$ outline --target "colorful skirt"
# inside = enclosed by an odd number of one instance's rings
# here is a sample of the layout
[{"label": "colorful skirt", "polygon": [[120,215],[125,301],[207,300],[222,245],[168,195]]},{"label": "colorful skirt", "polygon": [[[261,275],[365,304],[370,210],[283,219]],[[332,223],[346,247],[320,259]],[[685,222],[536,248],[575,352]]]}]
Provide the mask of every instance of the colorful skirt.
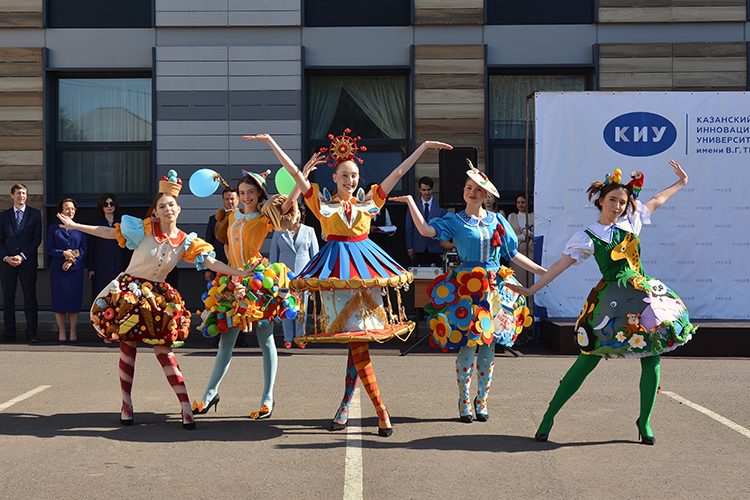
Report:
[{"label": "colorful skirt", "polygon": [[471,267],[462,267],[437,277],[427,291],[433,301],[424,308],[429,314],[429,323],[432,336],[430,340],[431,344],[444,350],[468,346],[496,343],[511,347],[522,329],[531,325],[532,319],[524,297],[504,287],[505,283],[518,284],[510,269],[504,266],[496,272],[481,266]]},{"label": "colorful skirt", "polygon": [[91,313],[91,321],[98,335],[106,340],[139,341],[153,345],[165,344],[174,348],[182,346],[189,333],[191,313],[184,307],[184,302],[178,291],[166,282],[154,282],[122,273],[102,290],[92,304]]},{"label": "colorful skirt", "polygon": [[[394,337],[405,340],[414,329],[414,323],[407,320],[401,303],[400,290],[406,289],[414,277],[365,235],[355,240],[340,241],[332,237],[292,283],[293,289],[313,292],[313,313],[315,321],[315,333],[295,338],[296,343],[335,342],[384,342]],[[396,305],[392,304],[388,288],[396,288]],[[317,314],[317,299],[321,301],[320,315]]]},{"label": "colorful skirt", "polygon": [[575,328],[577,343],[585,354],[601,355],[606,358],[615,357],[637,358],[658,355],[671,351],[686,343],[691,339],[696,327],[691,324],[687,309],[679,296],[659,280],[645,276],[645,286],[641,285],[638,289],[630,282],[619,284],[615,281],[600,281],[591,291],[578,318]]}]

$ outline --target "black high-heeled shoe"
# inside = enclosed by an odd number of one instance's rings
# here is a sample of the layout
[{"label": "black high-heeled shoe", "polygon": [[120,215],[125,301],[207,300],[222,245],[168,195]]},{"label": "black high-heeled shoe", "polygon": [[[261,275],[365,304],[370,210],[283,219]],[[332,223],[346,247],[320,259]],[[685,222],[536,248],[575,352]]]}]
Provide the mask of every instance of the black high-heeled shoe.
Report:
[{"label": "black high-heeled shoe", "polygon": [[546,442],[548,439],[549,434],[544,434],[537,432],[534,437],[535,441],[540,442]]},{"label": "black high-heeled shoe", "polygon": [[220,402],[220,397],[218,393],[216,394],[207,405],[200,410],[193,408],[193,415],[199,414],[203,414],[207,413],[212,406],[215,408],[215,412],[217,411],[219,400]]},{"label": "black high-heeled shoe", "polygon": [[459,416],[461,421],[465,423],[472,423],[474,418],[472,412],[467,415],[463,415],[461,412],[461,404],[460,400],[458,404],[459,412]]},{"label": "black high-heeled shoe", "polygon": [[478,406],[477,407],[478,396],[475,398],[473,403],[477,421],[485,422],[489,420],[489,416],[487,412],[483,413],[480,412]]},{"label": "black high-heeled shoe", "polygon": [[652,436],[650,437],[642,434],[640,426],[640,418],[636,419],[636,423],[638,430],[638,438],[641,442],[643,444],[650,445],[654,445],[655,443],[655,437]]},{"label": "black high-heeled shoe", "polygon": [[[131,418],[129,419],[123,419],[122,416],[122,411],[121,413],[120,420],[120,424],[123,426],[129,426],[133,424],[133,420],[132,415],[133,415],[132,406],[130,409]],[[123,407],[124,409],[125,405],[123,402]]]},{"label": "black high-heeled shoe", "polygon": [[184,410],[181,410],[182,424],[183,428],[186,430],[191,430],[195,429],[196,425],[195,421],[188,423],[185,422],[185,415]]},{"label": "black high-heeled shoe", "polygon": [[[384,437],[388,437],[392,435],[393,433],[393,427],[385,428],[380,427],[380,418],[378,419],[379,423],[378,432],[379,436]],[[389,420],[390,420],[390,415],[389,413],[386,409],[385,412]]]},{"label": "black high-heeled shoe", "polygon": [[332,431],[339,431],[345,429],[347,425],[348,421],[342,424],[334,420],[332,420],[330,424],[329,429]]}]

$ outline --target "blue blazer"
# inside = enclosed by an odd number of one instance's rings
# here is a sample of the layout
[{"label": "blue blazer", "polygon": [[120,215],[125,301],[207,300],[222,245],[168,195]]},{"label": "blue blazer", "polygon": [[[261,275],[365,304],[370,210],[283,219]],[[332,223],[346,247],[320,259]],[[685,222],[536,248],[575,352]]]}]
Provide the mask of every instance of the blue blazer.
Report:
[{"label": "blue blazer", "polygon": [[307,264],[319,251],[318,241],[314,231],[311,227],[301,224],[295,241],[293,241],[291,235],[287,232],[274,231],[272,239],[269,258],[269,262],[281,262],[287,265],[295,275],[301,272]]},{"label": "blue blazer", "polygon": [[69,231],[57,224],[54,224],[49,227],[47,243],[47,253],[51,258],[50,265],[50,269],[61,270],[66,260],[63,256],[64,250],[79,250],[79,255],[70,270],[79,270],[85,267],[84,260],[87,250],[87,239],[86,234],[76,230]]},{"label": "blue blazer", "polygon": [[[20,229],[17,228],[13,207],[0,213],[0,260],[6,257],[23,253],[26,258],[20,267],[25,268],[38,268],[38,248],[42,240],[42,217],[40,211],[27,205],[25,210]],[[0,267],[11,268],[10,263],[0,262]]]},{"label": "blue blazer", "polygon": [[[406,246],[407,250],[413,250],[417,253],[421,253],[426,251],[433,253],[442,254],[443,249],[438,240],[422,236],[416,228],[412,219],[410,211],[407,210],[405,229],[406,235]],[[439,206],[438,200],[433,197],[430,204],[429,218],[426,222],[434,218],[442,217],[448,213],[447,210]],[[415,201],[421,212],[422,212],[423,203],[421,197]]]}]

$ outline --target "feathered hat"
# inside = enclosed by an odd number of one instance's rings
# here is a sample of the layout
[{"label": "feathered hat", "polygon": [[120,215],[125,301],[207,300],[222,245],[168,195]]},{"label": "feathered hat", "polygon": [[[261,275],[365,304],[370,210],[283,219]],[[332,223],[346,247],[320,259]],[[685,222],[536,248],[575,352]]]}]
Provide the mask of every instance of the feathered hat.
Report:
[{"label": "feathered hat", "polygon": [[493,183],[489,180],[485,173],[477,169],[467,157],[466,161],[470,169],[466,173],[469,178],[478,184],[484,189],[498,199],[500,196],[496,188]]},{"label": "feathered hat", "polygon": [[159,193],[167,194],[176,198],[178,197],[180,192],[182,188],[182,180],[178,178],[175,170],[169,170],[166,176],[162,177],[159,183]]},{"label": "feathered hat", "polygon": [[266,179],[269,174],[271,174],[271,170],[266,170],[265,172],[259,173],[249,172],[243,169],[242,171],[244,175],[252,178],[258,185],[264,193],[267,198],[268,196],[267,187],[266,183]]},{"label": "feathered hat", "polygon": [[362,138],[358,136],[356,138],[346,135],[351,133],[351,129],[346,128],[343,134],[335,137],[331,134],[327,135],[332,141],[329,147],[320,149],[321,154],[328,152],[326,159],[326,163],[330,159],[334,161],[334,164],[328,163],[329,167],[333,168],[340,162],[348,160],[355,160],[361,164],[364,163],[362,159],[356,156],[358,150],[364,152],[368,149],[364,146],[358,146],[357,142]]}]

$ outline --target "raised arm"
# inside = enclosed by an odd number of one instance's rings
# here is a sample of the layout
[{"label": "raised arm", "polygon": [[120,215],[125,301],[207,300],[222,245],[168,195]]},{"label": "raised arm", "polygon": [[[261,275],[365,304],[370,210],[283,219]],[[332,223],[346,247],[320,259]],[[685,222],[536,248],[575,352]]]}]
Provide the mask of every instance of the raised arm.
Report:
[{"label": "raised arm", "polygon": [[265,143],[270,146],[282,165],[294,179],[297,185],[302,193],[307,193],[310,187],[310,183],[300,170],[269,134],[258,134],[260,135],[246,136],[242,136],[246,140],[252,140]]},{"label": "raised arm", "polygon": [[445,143],[434,141],[425,141],[385,179],[381,182],[380,186],[386,196],[390,193],[393,188],[402,176],[406,174],[423,153],[428,149],[452,149],[451,145]]},{"label": "raised arm", "polygon": [[553,264],[540,278],[534,285],[529,288],[508,284],[504,285],[508,288],[520,294],[528,296],[532,295],[548,284],[577,261],[570,256],[571,255],[563,254],[560,259]]},{"label": "raised arm", "polygon": [[106,239],[117,239],[115,228],[111,228],[106,226],[91,226],[77,223],[64,214],[58,213],[57,216],[67,230],[76,230],[98,237]]},{"label": "raised arm", "polygon": [[[317,169],[317,165],[325,162],[324,156],[321,153],[315,152],[302,169],[302,174],[306,181],[307,180],[311,172]],[[295,186],[282,206],[282,213],[285,214],[290,210],[293,203],[296,203],[299,196],[302,192],[296,183]]]},{"label": "raised arm", "polygon": [[203,262],[203,264],[206,268],[210,269],[215,272],[235,276],[240,276],[244,277],[251,276],[255,271],[250,269],[244,270],[239,270],[231,267],[223,262],[219,261],[212,257],[206,257]]},{"label": "raised arm", "polygon": [[405,203],[408,205],[413,222],[416,228],[423,236],[431,238],[437,236],[437,230],[426,222],[423,217],[412,196],[411,195],[402,196],[389,198],[392,201]]},{"label": "raised arm", "polygon": [[653,196],[649,201],[644,204],[651,214],[662,205],[688,183],[688,176],[677,162],[671,159],[669,164],[673,166],[675,173],[678,177],[678,181],[662,191]]}]

